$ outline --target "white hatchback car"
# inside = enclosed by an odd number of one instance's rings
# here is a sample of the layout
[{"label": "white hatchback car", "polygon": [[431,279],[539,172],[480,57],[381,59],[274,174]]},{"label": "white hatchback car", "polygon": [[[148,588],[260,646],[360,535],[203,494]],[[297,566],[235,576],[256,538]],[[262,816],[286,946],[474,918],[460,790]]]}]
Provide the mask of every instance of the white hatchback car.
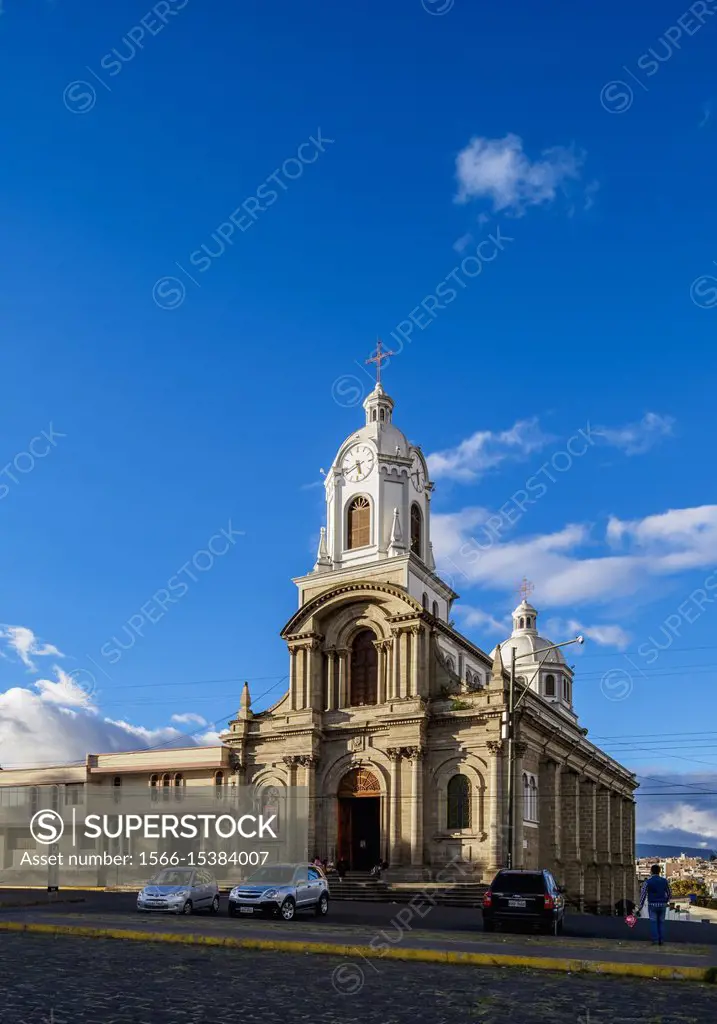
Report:
[{"label": "white hatchback car", "polygon": [[200,869],[186,868],[168,868],[159,872],[139,893],[137,899],[137,911],[161,911],[179,914],[190,914],[194,911],[204,909],[217,913],[219,909],[219,889],[215,878],[208,872]]}]

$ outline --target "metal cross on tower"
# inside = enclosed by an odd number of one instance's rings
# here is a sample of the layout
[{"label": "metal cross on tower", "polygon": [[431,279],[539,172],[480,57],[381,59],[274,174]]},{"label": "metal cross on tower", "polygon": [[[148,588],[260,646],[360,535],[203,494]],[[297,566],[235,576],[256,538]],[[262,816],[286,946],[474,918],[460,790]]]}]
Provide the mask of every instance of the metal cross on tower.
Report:
[{"label": "metal cross on tower", "polygon": [[379,337],[377,340],[376,354],[366,360],[367,364],[372,363],[376,363],[376,382],[379,386],[381,382],[381,366],[383,361],[395,354],[392,350],[384,350],[382,341]]},{"label": "metal cross on tower", "polygon": [[535,588],[533,584],[524,577],[519,587],[518,586],[517,592],[523,601],[527,601],[528,597],[532,594]]}]

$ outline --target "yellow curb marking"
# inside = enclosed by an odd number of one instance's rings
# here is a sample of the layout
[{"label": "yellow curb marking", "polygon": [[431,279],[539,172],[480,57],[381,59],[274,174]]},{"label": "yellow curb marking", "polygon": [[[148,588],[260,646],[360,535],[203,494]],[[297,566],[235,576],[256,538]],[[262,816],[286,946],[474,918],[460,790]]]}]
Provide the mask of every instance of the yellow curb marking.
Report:
[{"label": "yellow curb marking", "polygon": [[271,940],[190,934],[170,933],[45,924],[33,924],[9,921],[0,923],[0,931],[10,931],[190,945],[200,945],[252,950],[277,951],[379,959],[408,960],[431,963],[468,964],[478,966],[517,967],[577,973],[592,973],[677,980],[710,981],[712,970],[696,967],[685,967],[570,959],[403,948],[391,949],[380,952],[369,947],[331,943],[304,943],[288,940]]}]

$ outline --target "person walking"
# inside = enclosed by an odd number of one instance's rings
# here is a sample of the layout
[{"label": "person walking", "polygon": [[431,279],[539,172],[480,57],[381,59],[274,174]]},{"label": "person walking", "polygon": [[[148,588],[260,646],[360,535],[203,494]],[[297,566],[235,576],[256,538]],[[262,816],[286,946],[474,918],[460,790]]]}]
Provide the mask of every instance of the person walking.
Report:
[{"label": "person walking", "polygon": [[655,863],[651,868],[651,873],[642,886],[637,912],[638,916],[647,900],[652,940],[653,944],[662,945],[664,940],[664,923],[668,905],[672,898],[672,893],[668,880],[661,876],[661,867]]}]

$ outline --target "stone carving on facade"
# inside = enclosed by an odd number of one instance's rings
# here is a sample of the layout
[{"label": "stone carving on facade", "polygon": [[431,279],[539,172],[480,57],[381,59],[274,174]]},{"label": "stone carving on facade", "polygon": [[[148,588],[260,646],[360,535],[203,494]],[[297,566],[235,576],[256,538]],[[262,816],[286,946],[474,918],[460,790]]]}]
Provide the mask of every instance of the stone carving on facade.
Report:
[{"label": "stone carving on facade", "polygon": [[486,746],[490,754],[494,756],[498,756],[502,753],[504,744],[502,740],[487,740]]}]

